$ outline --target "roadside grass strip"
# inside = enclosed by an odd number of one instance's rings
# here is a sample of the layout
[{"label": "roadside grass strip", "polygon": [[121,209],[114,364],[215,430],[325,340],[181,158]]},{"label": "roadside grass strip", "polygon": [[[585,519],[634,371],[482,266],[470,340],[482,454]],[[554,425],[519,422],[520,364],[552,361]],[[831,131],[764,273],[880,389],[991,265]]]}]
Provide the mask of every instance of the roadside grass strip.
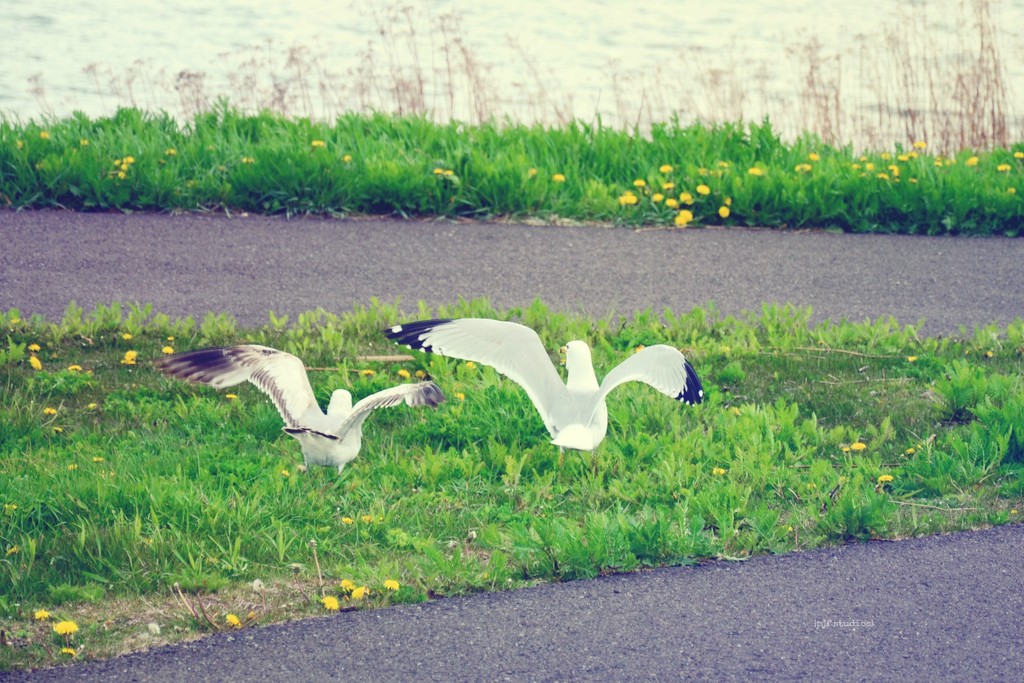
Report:
[{"label": "roadside grass strip", "polygon": [[435,123],[424,117],[347,113],[327,122],[240,113],[224,102],[182,125],[170,116],[125,108],[106,118],[74,117],[23,122],[0,117],[0,206],[23,208],[58,207],[77,210],[220,211],[277,214],[385,215],[592,222],[683,228],[702,225],[823,228],[848,231],[923,234],[1020,235],[1024,224],[1024,141],[996,149],[933,150],[926,139],[889,149],[867,150],[830,146],[811,133],[785,143],[769,122],[683,125],[677,121],[659,123],[643,133],[576,121],[557,128],[504,121],[479,124]]},{"label": "roadside grass strip", "polygon": [[[541,301],[522,309],[495,310],[483,299],[432,309],[422,304],[407,311],[376,301],[336,315],[318,309],[290,319],[272,314],[260,329],[241,329],[227,314],[173,320],[145,305],[112,304],[87,312],[72,305],[58,323],[12,310],[0,313],[0,506],[0,668],[12,669],[106,656],[219,631],[360,609],[720,558],[731,560],[842,543],[901,538],[1014,522],[1024,502],[1024,321],[966,330],[949,337],[927,337],[893,320],[810,324],[811,310],[772,305],[739,317],[722,316],[711,305],[684,312],[646,311],[629,318],[587,319],[549,310]],[[592,452],[558,451],[524,390],[487,367],[397,348],[382,332],[393,324],[438,317],[488,317],[520,322],[536,330],[557,365],[559,345],[569,338],[587,340],[599,375],[647,345],[668,344],[682,350],[704,382],[704,403],[685,407],[642,384],[624,385],[608,396],[608,437]],[[340,474],[332,467],[300,472],[302,453],[269,400],[247,382],[225,391],[164,378],[152,361],[176,352],[242,343],[271,346],[302,357],[321,406],[338,386],[361,396],[429,375],[449,399],[435,410],[391,409],[365,423],[361,455]]]}]

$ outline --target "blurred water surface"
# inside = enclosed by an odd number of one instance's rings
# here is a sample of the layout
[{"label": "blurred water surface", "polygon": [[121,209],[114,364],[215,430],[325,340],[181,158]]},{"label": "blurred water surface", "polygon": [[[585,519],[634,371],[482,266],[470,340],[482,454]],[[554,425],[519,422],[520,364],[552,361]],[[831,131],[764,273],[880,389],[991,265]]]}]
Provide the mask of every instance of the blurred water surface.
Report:
[{"label": "blurred water surface", "polygon": [[[661,121],[672,115],[758,118],[788,109],[808,76],[806,50],[824,59],[824,70],[858,69],[863,77],[872,71],[855,62],[873,56],[883,71],[895,37],[928,42],[924,50],[962,51],[975,43],[972,10],[979,0],[863,0],[853,3],[788,0],[755,3],[748,0],[670,0],[642,5],[616,0],[557,1],[455,0],[408,0],[397,5],[356,0],[308,0],[262,4],[245,0],[174,0],[159,3],[134,0],[5,0],[0,17],[0,113],[25,119],[80,110],[92,115],[108,113],[125,104],[187,116],[199,105],[222,94],[237,102],[252,94],[254,109],[277,97],[286,113],[329,117],[347,108],[406,109],[419,105],[441,117],[472,119],[479,114],[549,122],[571,115],[589,119],[599,113],[607,124],[627,125],[642,117]],[[982,4],[989,8],[1006,68],[1012,110],[1023,113],[1012,84],[1022,82],[1024,1],[994,0]],[[395,104],[394,83],[405,78],[424,93],[420,101]],[[867,86],[845,77],[844,96]],[[861,106],[877,106],[880,94],[862,93]],[[288,88],[300,72],[309,82]]]}]

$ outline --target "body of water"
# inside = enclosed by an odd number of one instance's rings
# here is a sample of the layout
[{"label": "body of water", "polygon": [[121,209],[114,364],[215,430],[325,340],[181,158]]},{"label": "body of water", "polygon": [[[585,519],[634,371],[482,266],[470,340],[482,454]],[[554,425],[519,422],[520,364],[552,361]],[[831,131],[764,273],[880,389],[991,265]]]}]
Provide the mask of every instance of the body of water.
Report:
[{"label": "body of water", "polygon": [[[601,119],[609,125],[645,124],[675,116],[716,120],[773,118],[785,129],[834,127],[824,135],[856,139],[854,117],[870,120],[872,109],[916,107],[899,101],[901,82],[894,72],[933,68],[940,79],[956,60],[970,64],[980,47],[977,8],[985,8],[998,52],[1010,121],[1024,109],[1015,90],[1024,95],[1023,1],[1017,0],[862,1],[855,3],[824,3],[819,0],[776,0],[772,2],[671,0],[643,5],[612,0],[508,3],[502,0],[410,0],[401,4],[321,0],[263,3],[240,0],[176,0],[159,4],[128,0],[7,0],[0,16],[0,113],[24,119],[82,111],[94,115],[109,113],[122,104],[167,111],[185,118],[222,95],[242,108],[270,107],[289,114],[329,117],[346,110],[429,111],[439,118],[471,120],[492,116],[556,123],[572,117]],[[911,98],[935,99],[924,92]]]}]

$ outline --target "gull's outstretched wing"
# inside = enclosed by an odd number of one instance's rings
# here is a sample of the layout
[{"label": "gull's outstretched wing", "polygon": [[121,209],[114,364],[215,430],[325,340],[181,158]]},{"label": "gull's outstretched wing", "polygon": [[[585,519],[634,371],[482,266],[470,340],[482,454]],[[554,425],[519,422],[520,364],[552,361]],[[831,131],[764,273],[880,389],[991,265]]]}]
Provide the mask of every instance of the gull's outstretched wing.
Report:
[{"label": "gull's outstretched wing", "polygon": [[554,433],[555,415],[560,405],[566,404],[568,392],[536,332],[520,324],[504,321],[468,318],[427,320],[392,326],[384,333],[391,339],[410,348],[488,365],[523,387],[538,410],[549,431]]},{"label": "gull's outstretched wing", "polygon": [[364,421],[374,409],[398,406],[404,404],[414,407],[425,406],[435,407],[446,400],[439,387],[431,381],[423,382],[398,385],[375,393],[360,400],[353,407],[352,411],[345,419],[339,427],[336,434],[338,438],[344,439],[348,433],[354,429],[359,429]]},{"label": "gull's outstretched wing", "polygon": [[679,350],[671,346],[659,344],[647,347],[626,359],[607,374],[602,382],[597,401],[602,401],[615,388],[628,381],[640,381],[675,399],[690,405],[700,404],[703,400],[703,392],[702,385],[695,371]]},{"label": "gull's outstretched wing", "polygon": [[269,396],[289,428],[302,428],[301,417],[314,406],[319,410],[303,362],[292,354],[259,345],[241,345],[230,347],[217,347],[181,353],[154,361],[156,366],[164,374],[188,381],[206,384],[218,388],[223,388],[249,381]]}]

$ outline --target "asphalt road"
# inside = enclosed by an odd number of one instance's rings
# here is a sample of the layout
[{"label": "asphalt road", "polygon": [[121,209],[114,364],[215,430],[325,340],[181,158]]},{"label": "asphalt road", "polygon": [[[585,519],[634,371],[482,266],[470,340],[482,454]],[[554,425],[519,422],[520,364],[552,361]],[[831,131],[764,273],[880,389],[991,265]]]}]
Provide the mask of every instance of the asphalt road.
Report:
[{"label": "asphalt road", "polygon": [[269,310],[292,315],[318,307],[340,312],[375,296],[385,303],[400,299],[410,311],[420,299],[432,305],[485,296],[497,307],[525,306],[538,296],[554,309],[602,316],[645,309],[681,311],[711,301],[726,315],[760,309],[762,302],[789,302],[813,307],[817,318],[864,320],[893,314],[903,325],[925,319],[927,333],[954,334],[964,324],[1006,323],[1024,314],[1024,239],[939,238],[741,230],[633,230],[411,221],[349,221],[250,217],[87,214],[54,211],[14,213],[0,211],[0,310],[14,307],[58,321],[71,299],[87,309],[114,301],[147,302],[168,315],[201,317],[210,311],[233,313],[243,325],[264,325]]},{"label": "asphalt road", "polygon": [[[1024,525],[908,541],[862,544],[731,563],[720,562],[321,618],[218,635],[200,641],[58,670],[6,675],[9,680],[172,681],[237,680],[480,681],[752,680],[1006,680],[1019,678],[1024,662]],[[440,303],[485,295],[498,307],[524,305],[539,296],[554,308],[601,315],[645,308],[682,310],[712,300],[724,314],[759,308],[763,300],[813,305],[817,318],[860,320],[894,314],[902,323],[926,319],[928,333],[941,334],[1024,315],[1024,240],[925,238],[713,230],[651,231],[440,223],[183,216],[0,212],[0,311],[13,307],[57,320],[70,299],[85,307],[122,300],[148,302],[167,314],[201,316],[210,310],[234,313],[242,324],[263,324],[268,309],[291,314],[319,306],[336,312],[370,300]]]}]

